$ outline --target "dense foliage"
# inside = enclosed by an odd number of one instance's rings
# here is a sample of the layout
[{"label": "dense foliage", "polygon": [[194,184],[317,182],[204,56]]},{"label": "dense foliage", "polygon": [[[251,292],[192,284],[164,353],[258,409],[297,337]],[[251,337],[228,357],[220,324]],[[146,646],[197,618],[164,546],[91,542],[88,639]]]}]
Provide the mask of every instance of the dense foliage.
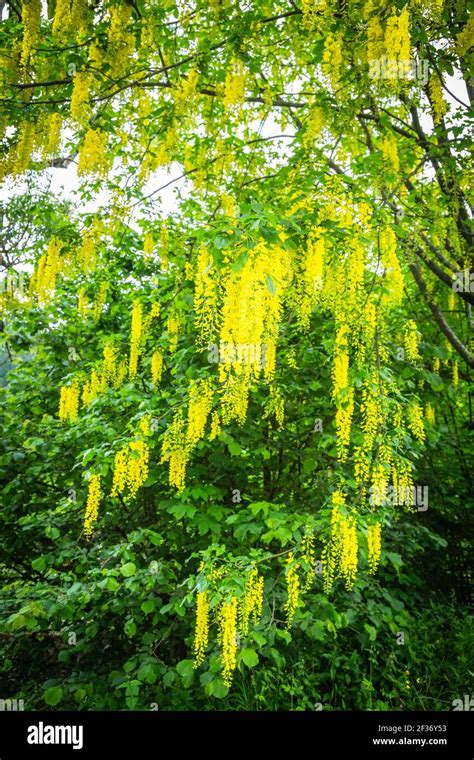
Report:
[{"label": "dense foliage", "polygon": [[[0,666],[0,698],[24,698],[25,706],[73,709],[450,709],[470,691],[469,670],[473,647],[468,616],[472,437],[472,216],[470,176],[473,17],[465,0],[254,2],[94,2],[76,1],[1,3],[0,174],[3,181],[0,251],[3,272],[2,501],[0,627],[5,655]],[[63,172],[72,188],[63,198],[50,188]]]}]

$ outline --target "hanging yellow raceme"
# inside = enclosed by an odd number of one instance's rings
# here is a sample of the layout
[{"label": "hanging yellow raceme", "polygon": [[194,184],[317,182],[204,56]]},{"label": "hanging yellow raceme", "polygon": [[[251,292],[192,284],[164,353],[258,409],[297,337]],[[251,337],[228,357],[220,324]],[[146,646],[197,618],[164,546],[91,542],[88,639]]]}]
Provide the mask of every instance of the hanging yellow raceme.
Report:
[{"label": "hanging yellow raceme", "polygon": [[339,86],[341,67],[343,59],[342,52],[342,37],[341,33],[334,34],[328,33],[325,38],[323,55],[322,68],[323,74],[329,78],[333,90],[336,92]]},{"label": "hanging yellow raceme", "polygon": [[86,537],[88,538],[92,535],[93,529],[98,517],[99,506],[101,494],[101,490],[100,486],[101,480],[100,475],[94,474],[89,478],[88,493],[84,521],[84,532]]},{"label": "hanging yellow raceme", "polygon": [[152,355],[151,360],[151,374],[152,382],[155,387],[158,386],[162,376],[163,370],[163,353],[159,350],[155,350]]},{"label": "hanging yellow raceme", "polygon": [[414,320],[410,320],[406,323],[404,338],[404,347],[407,361],[412,362],[417,362],[420,358],[418,336],[418,328],[416,323]]},{"label": "hanging yellow raceme", "polygon": [[62,266],[61,256],[62,242],[56,238],[52,238],[48,246],[47,252],[41,256],[38,262],[36,270],[31,279],[30,284],[30,293],[37,296],[38,302],[42,305],[46,304],[51,298],[55,289],[57,277],[61,270]]},{"label": "hanging yellow raceme", "polygon": [[245,68],[243,62],[234,58],[231,62],[226,74],[224,89],[224,106],[228,109],[240,108],[245,100],[245,85],[246,81]]},{"label": "hanging yellow raceme", "polygon": [[92,112],[90,104],[90,92],[92,81],[92,75],[88,72],[84,71],[80,71],[75,73],[73,81],[73,89],[71,98],[70,111],[71,119],[80,126],[84,126],[89,122]]},{"label": "hanging yellow raceme", "polygon": [[21,11],[21,18],[23,25],[23,37],[21,55],[20,61],[22,66],[25,66],[28,62],[30,55],[38,40],[40,26],[42,5],[41,0],[23,0]]},{"label": "hanging yellow raceme", "polygon": [[381,524],[377,522],[377,523],[369,525],[367,530],[368,556],[369,571],[372,575],[376,572],[379,565],[381,553]]},{"label": "hanging yellow raceme", "polygon": [[190,448],[194,447],[203,437],[206,423],[212,406],[213,394],[213,389],[211,379],[202,379],[192,383],[189,392],[188,415],[188,424],[186,434],[187,443]]},{"label": "hanging yellow raceme", "polygon": [[134,379],[137,373],[139,356],[141,351],[143,311],[142,305],[138,300],[133,303],[131,322],[130,346],[129,361],[129,378]]},{"label": "hanging yellow raceme", "polygon": [[[122,494],[128,499],[133,499],[136,495],[139,489],[147,481],[149,470],[149,447],[146,441],[140,437],[135,440],[129,442],[124,446],[118,450],[115,456],[113,480],[111,494],[112,498]],[[145,435],[152,432],[148,429],[143,430],[143,424],[140,431]]]},{"label": "hanging yellow raceme", "polygon": [[106,155],[107,141],[107,133],[99,129],[88,128],[84,140],[80,148],[78,167],[77,171],[78,175],[91,174],[95,174],[101,176],[106,176],[108,169],[108,160]]},{"label": "hanging yellow raceme", "polygon": [[197,669],[204,660],[209,638],[209,610],[208,593],[204,591],[197,593],[196,610],[196,618],[194,640],[193,651],[194,649],[194,662],[193,667]]},{"label": "hanging yellow raceme", "polygon": [[307,528],[304,533],[301,545],[301,553],[302,559],[305,565],[305,581],[302,587],[302,591],[306,591],[310,589],[315,576],[315,543],[314,530]]},{"label": "hanging yellow raceme", "polygon": [[286,614],[286,622],[287,628],[291,627],[295,615],[300,603],[300,583],[298,571],[301,566],[295,561],[294,552],[289,552],[286,562],[286,574],[287,598],[284,607]]},{"label": "hanging yellow raceme", "polygon": [[171,424],[165,433],[163,439],[160,463],[169,462],[169,483],[179,491],[184,490],[185,482],[186,467],[189,460],[190,451],[186,433],[186,421],[181,409],[175,415]]},{"label": "hanging yellow raceme", "polygon": [[78,413],[80,392],[78,382],[74,382],[69,386],[61,386],[59,408],[59,419],[64,422],[72,422],[77,419]]},{"label": "hanging yellow raceme", "polygon": [[256,624],[261,617],[263,603],[264,581],[263,577],[259,575],[257,568],[253,567],[248,573],[245,582],[244,591],[239,608],[239,632],[242,637],[247,635],[249,628],[249,623],[251,616]]},{"label": "hanging yellow raceme", "polygon": [[221,647],[222,673],[222,678],[225,685],[230,687],[233,675],[237,662],[237,622],[238,600],[234,595],[229,602],[224,602],[221,606],[219,613],[219,640]]}]

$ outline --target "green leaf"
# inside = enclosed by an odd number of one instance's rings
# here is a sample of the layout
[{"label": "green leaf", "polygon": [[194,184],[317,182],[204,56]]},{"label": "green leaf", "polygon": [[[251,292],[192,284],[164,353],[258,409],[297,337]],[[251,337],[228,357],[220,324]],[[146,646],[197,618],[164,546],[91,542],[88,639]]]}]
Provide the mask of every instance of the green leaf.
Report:
[{"label": "green leaf", "polygon": [[241,651],[241,658],[247,667],[252,668],[258,664],[259,660],[258,654],[254,649],[246,648]]},{"label": "green leaf", "polygon": [[127,636],[133,637],[136,633],[137,629],[136,625],[133,619],[128,619],[130,620],[127,620],[124,626],[124,630]]},{"label": "green leaf", "polygon": [[46,565],[46,560],[44,556],[42,556],[38,558],[34,560],[33,560],[31,564],[33,568],[39,572],[41,572],[45,569]]},{"label": "green leaf", "polygon": [[47,689],[44,693],[43,697],[46,703],[51,706],[56,706],[62,699],[63,695],[63,691],[62,687],[58,686],[54,686]]},{"label": "green leaf", "polygon": [[123,576],[128,578],[136,574],[136,567],[134,563],[133,562],[129,562],[123,565],[122,565],[120,569]]}]

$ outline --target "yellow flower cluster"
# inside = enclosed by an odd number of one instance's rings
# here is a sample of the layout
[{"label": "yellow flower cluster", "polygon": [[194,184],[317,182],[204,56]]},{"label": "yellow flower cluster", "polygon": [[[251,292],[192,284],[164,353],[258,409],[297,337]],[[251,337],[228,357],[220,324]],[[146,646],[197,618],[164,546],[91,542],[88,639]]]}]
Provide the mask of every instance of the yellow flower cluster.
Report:
[{"label": "yellow flower cluster", "polygon": [[342,325],[338,330],[336,337],[335,351],[333,367],[333,382],[332,395],[336,405],[336,417],[335,417],[337,440],[338,461],[345,461],[347,454],[347,450],[350,440],[350,435],[354,406],[354,393],[353,388],[349,386],[349,379],[348,330],[346,325]]},{"label": "yellow flower cluster", "polygon": [[151,360],[151,373],[152,381],[153,385],[157,386],[161,380],[163,369],[163,356],[161,351],[155,350],[152,355]]},{"label": "yellow flower cluster", "polygon": [[459,366],[457,360],[454,360],[452,366],[452,383],[455,389],[456,387],[457,389],[459,382]]},{"label": "yellow flower cluster", "polygon": [[125,494],[127,498],[133,499],[141,486],[144,484],[148,477],[149,449],[148,444],[143,439],[139,438],[131,441],[125,446],[118,450],[115,456],[113,480],[111,494],[112,497]]},{"label": "yellow flower cluster", "polygon": [[33,121],[23,120],[18,129],[18,138],[13,153],[13,165],[12,170],[13,176],[19,175],[26,171],[29,167],[31,158],[33,152],[35,140],[35,125]]},{"label": "yellow flower cluster", "polygon": [[[344,278],[345,285],[344,296],[340,303],[335,303],[333,309],[337,320],[342,322],[346,325],[350,325],[351,321],[355,318],[366,297],[363,288],[364,280],[365,258],[366,252],[358,234],[355,234],[349,244],[350,251],[347,259],[347,263]],[[340,215],[339,222],[343,224],[343,219]]]},{"label": "yellow flower cluster", "polygon": [[48,246],[47,252],[41,256],[38,262],[37,268],[30,281],[30,294],[36,294],[40,304],[44,304],[48,302],[52,295],[56,285],[57,276],[61,270],[62,264],[60,255],[62,244],[57,238],[52,238]]},{"label": "yellow flower cluster", "polygon": [[170,313],[167,319],[167,328],[169,344],[169,349],[170,353],[174,353],[177,349],[179,337],[179,332],[181,324],[181,320],[177,313]]},{"label": "yellow flower cluster", "polygon": [[425,407],[425,417],[427,421],[429,424],[434,426],[436,420],[435,415],[435,411],[432,405],[428,402]]},{"label": "yellow flower cluster", "polygon": [[349,591],[353,587],[357,573],[358,563],[358,543],[355,516],[345,516],[340,509],[345,503],[345,496],[338,490],[332,495],[331,534],[323,550],[323,584],[325,592],[329,593],[337,577],[343,578],[346,587]]},{"label": "yellow flower cluster", "polygon": [[92,535],[93,529],[98,517],[98,513],[101,494],[100,483],[100,475],[95,474],[90,477],[88,487],[88,493],[84,521],[84,531],[87,538],[88,538]]},{"label": "yellow flower cluster", "polygon": [[232,678],[237,662],[237,612],[238,608],[237,599],[234,595],[229,602],[224,602],[221,606],[219,614],[219,639],[221,647],[222,666],[223,664],[222,675],[223,681],[226,686],[231,686]]},{"label": "yellow flower cluster", "polygon": [[381,460],[375,462],[372,468],[371,483],[372,494],[371,495],[371,504],[374,506],[379,506],[383,504],[387,496],[389,468],[385,466],[385,464]]},{"label": "yellow flower cluster", "polygon": [[384,40],[385,46],[385,53],[388,60],[395,61],[406,62],[410,60],[411,51],[410,30],[410,22],[408,9],[406,6],[398,17],[394,9],[387,21]]},{"label": "yellow flower cluster", "polygon": [[84,384],[82,390],[82,399],[84,406],[89,406],[99,394],[104,393],[107,388],[107,382],[105,376],[95,369],[92,369],[90,377]]},{"label": "yellow flower cluster", "polygon": [[87,131],[79,153],[78,170],[77,168],[78,175],[89,174],[97,174],[105,177],[108,170],[108,161],[106,156],[107,138],[107,133],[99,129],[94,129],[90,128]]},{"label": "yellow flower cluster", "polygon": [[199,81],[199,73],[196,68],[192,68],[189,72],[186,78],[182,78],[177,85],[174,98],[176,113],[181,116],[187,114],[193,106],[196,97],[198,81]]},{"label": "yellow flower cluster", "polygon": [[321,134],[326,122],[326,118],[324,110],[322,107],[311,107],[309,110],[304,132],[302,136],[303,145],[309,150],[314,148],[315,143]]},{"label": "yellow flower cluster", "polygon": [[391,135],[384,138],[380,145],[381,150],[384,161],[385,167],[389,169],[392,173],[397,174],[399,173],[400,163],[398,154],[397,141],[395,137]]},{"label": "yellow flower cluster", "polygon": [[384,54],[384,32],[378,16],[374,15],[369,19],[367,27],[367,61],[370,62],[381,59]]},{"label": "yellow flower cluster", "polygon": [[283,427],[285,411],[285,401],[279,389],[273,382],[269,387],[269,395],[265,404],[265,408],[264,419],[272,415],[273,415],[279,429]]},{"label": "yellow flower cluster", "polygon": [[108,41],[107,62],[110,67],[110,76],[117,79],[125,74],[127,71],[129,60],[135,48],[135,38],[134,33],[130,30],[131,14],[132,6],[128,3],[117,3],[109,7],[110,22],[108,32]]},{"label": "yellow flower cluster", "polygon": [[109,340],[103,347],[103,371],[104,375],[108,382],[113,382],[116,374],[116,363],[117,355],[116,347],[113,342]]},{"label": "yellow flower cluster", "polygon": [[163,440],[162,446],[160,463],[169,462],[169,483],[179,491],[182,491],[185,485],[185,476],[187,463],[189,459],[189,448],[186,435],[186,422],[182,411],[180,410],[175,415],[171,424],[165,433]]},{"label": "yellow flower cluster", "polygon": [[444,98],[441,84],[439,76],[435,75],[430,78],[428,86],[432,109],[433,119],[435,126],[441,123],[443,118],[448,110],[448,105]]},{"label": "yellow flower cluster", "polygon": [[372,450],[376,437],[379,425],[381,424],[383,418],[380,400],[381,389],[376,376],[374,375],[371,380],[365,382],[362,392],[362,401],[361,408],[363,421],[362,422],[362,427],[364,434],[364,448],[368,453]]},{"label": "yellow flower cluster", "polygon": [[142,325],[143,315],[143,310],[142,305],[138,300],[133,303],[131,322],[130,346],[129,361],[129,378],[133,380],[136,376],[138,368],[138,362],[141,349],[142,333],[143,323]]},{"label": "yellow flower cluster", "polygon": [[246,81],[245,68],[243,62],[233,58],[226,74],[224,89],[224,106],[228,109],[239,107],[245,102],[245,85]]},{"label": "yellow flower cluster", "polygon": [[205,591],[197,593],[196,610],[196,619],[194,641],[194,668],[197,668],[204,661],[206,649],[208,644],[209,632],[209,610],[208,593]]},{"label": "yellow flower cluster", "polygon": [[307,591],[311,587],[315,574],[315,544],[314,531],[311,529],[306,529],[303,536],[301,546],[301,552],[302,560],[305,566],[305,571],[306,575],[305,582],[302,588],[303,591]]},{"label": "yellow flower cluster", "polygon": [[102,312],[103,306],[105,305],[108,288],[108,282],[104,280],[100,284],[99,289],[94,301],[93,308],[93,317],[96,322],[99,319]]},{"label": "yellow flower cluster", "polygon": [[309,329],[311,314],[318,302],[323,283],[323,278],[325,247],[325,243],[321,227],[316,227],[311,232],[307,244],[307,249],[304,256],[302,270],[297,280],[299,291],[297,305],[297,314],[299,323],[302,329]]},{"label": "yellow flower cluster", "polygon": [[86,35],[88,31],[90,18],[88,0],[72,0],[71,13],[71,28],[73,33],[76,37]]},{"label": "yellow flower cluster", "polygon": [[61,386],[59,408],[59,419],[64,422],[72,422],[78,417],[79,401],[79,385],[74,381],[70,386]]},{"label": "yellow flower cluster", "polygon": [[213,388],[210,379],[202,379],[192,383],[189,392],[188,415],[188,422],[186,434],[187,445],[191,449],[203,438],[206,423],[212,406],[213,396]]},{"label": "yellow flower cluster", "polygon": [[295,562],[294,553],[290,552],[288,555],[286,562],[286,574],[287,598],[284,607],[286,614],[286,620],[288,629],[291,626],[300,602],[300,582],[298,572],[300,566],[299,563]]},{"label": "yellow flower cluster", "polygon": [[375,523],[368,526],[367,532],[368,556],[369,572],[373,575],[376,571],[380,562],[381,550],[381,523]]},{"label": "yellow flower cluster", "polygon": [[302,0],[302,22],[305,27],[310,30],[314,29],[316,27],[318,20],[323,18],[323,14],[327,11],[327,0]]},{"label": "yellow flower cluster", "polygon": [[340,573],[345,583],[346,588],[349,590],[353,587],[357,573],[358,563],[358,544],[355,517],[344,518],[341,516],[339,523],[339,527],[341,535]]},{"label": "yellow flower cluster", "polygon": [[83,126],[88,122],[91,116],[90,97],[90,90],[92,78],[90,73],[85,71],[79,71],[74,76],[70,108],[71,117],[77,124]]},{"label": "yellow flower cluster", "polygon": [[400,506],[413,506],[414,502],[414,487],[410,464],[398,457],[394,457],[392,467],[392,482],[397,498],[397,504]]},{"label": "yellow flower cluster", "polygon": [[83,271],[88,272],[95,269],[97,260],[97,247],[100,242],[104,229],[103,221],[95,216],[89,226],[83,230],[81,248],[79,254],[79,258],[78,262]]},{"label": "yellow flower cluster", "polygon": [[52,26],[52,33],[61,40],[65,40],[71,32],[71,17],[70,0],[56,0],[54,11],[54,14]]},{"label": "yellow flower cluster", "polygon": [[30,56],[30,54],[38,39],[41,17],[42,4],[40,0],[23,0],[22,7],[23,37],[20,64],[26,65]]},{"label": "yellow flower cluster", "polygon": [[225,383],[220,402],[221,419],[223,424],[227,424],[235,419],[240,424],[244,423],[247,415],[250,387],[250,380],[248,372],[235,376],[229,376]]},{"label": "yellow flower cluster", "polygon": [[457,35],[456,46],[457,53],[460,58],[463,58],[470,50],[474,44],[474,13],[471,12],[466,24],[460,33]]},{"label": "yellow flower cluster", "polygon": [[[279,246],[269,246],[265,243],[259,243],[248,255],[238,249],[235,257],[247,255],[244,265],[237,271],[232,267],[224,284],[224,299],[222,307],[222,318],[220,334],[220,342],[228,345],[253,347],[248,360],[245,364],[222,362],[219,367],[220,382],[225,382],[233,370],[237,375],[244,374],[249,378],[258,377],[263,369],[266,378],[271,379],[275,366],[275,357],[274,346],[276,346],[285,288],[292,276],[292,261],[287,251]],[[266,347],[265,363],[263,363],[260,351],[265,343]]]},{"label": "yellow flower cluster", "polygon": [[253,567],[248,573],[245,582],[244,593],[239,608],[239,631],[241,636],[246,636],[249,629],[249,622],[251,616],[254,623],[257,623],[262,614],[263,600],[264,581],[263,577],[259,575],[257,568]]},{"label": "yellow flower cluster", "polygon": [[341,64],[343,59],[342,52],[342,35],[339,33],[334,35],[330,32],[325,39],[323,55],[322,68],[323,74],[329,77],[333,89],[337,90],[339,84]]},{"label": "yellow flower cluster", "polygon": [[42,154],[43,159],[56,156],[60,146],[62,123],[62,115],[59,113],[50,113],[47,119],[45,127],[45,134],[47,135],[47,139],[44,144]]},{"label": "yellow flower cluster", "polygon": [[349,365],[348,346],[348,331],[346,326],[342,325],[338,330],[336,335],[335,350],[333,369],[333,382],[332,395],[335,400],[341,392],[347,389],[349,383],[348,376]]},{"label": "yellow flower cluster", "polygon": [[203,346],[208,345],[214,337],[217,329],[218,305],[218,285],[215,274],[216,269],[213,265],[213,261],[212,257],[205,246],[201,246],[198,255],[194,278],[194,303],[195,323],[198,334],[198,345]]},{"label": "yellow flower cluster", "polygon": [[418,330],[416,322],[410,319],[407,323],[404,336],[404,347],[407,360],[411,362],[416,362],[420,359],[418,339]]},{"label": "yellow flower cluster", "polygon": [[151,232],[147,232],[144,237],[143,250],[146,257],[150,256],[154,249],[155,245],[153,235]]},{"label": "yellow flower cluster", "polygon": [[417,404],[415,403],[410,405],[408,412],[408,427],[414,436],[420,443],[424,443],[426,436],[423,421],[423,413],[422,408]]}]

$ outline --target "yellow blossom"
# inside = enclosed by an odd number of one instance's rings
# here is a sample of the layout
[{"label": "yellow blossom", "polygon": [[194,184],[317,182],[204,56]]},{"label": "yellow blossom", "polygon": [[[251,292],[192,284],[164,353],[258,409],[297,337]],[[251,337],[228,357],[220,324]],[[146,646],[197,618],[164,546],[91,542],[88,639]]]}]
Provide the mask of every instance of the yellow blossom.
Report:
[{"label": "yellow blossom", "polygon": [[163,356],[161,351],[155,350],[152,355],[151,360],[151,369],[152,383],[156,386],[158,385],[161,379],[163,370]]},{"label": "yellow blossom", "polygon": [[78,125],[85,125],[89,120],[91,116],[91,109],[89,100],[90,96],[90,90],[92,78],[90,73],[85,71],[79,71],[74,75],[70,109],[71,117]]},{"label": "yellow blossom", "polygon": [[100,475],[95,474],[91,476],[89,480],[87,500],[84,521],[84,531],[87,538],[91,536],[93,529],[98,517],[98,513],[101,493],[100,486]]},{"label": "yellow blossom", "polygon": [[196,619],[194,641],[194,668],[197,668],[203,662],[208,643],[209,631],[209,612],[208,593],[204,591],[197,593],[196,612]]},{"label": "yellow blossom", "polygon": [[143,315],[142,305],[139,301],[135,301],[132,310],[130,344],[129,365],[129,375],[130,379],[134,379],[137,373],[138,365],[138,361],[140,353],[142,336],[142,319]]},{"label": "yellow blossom", "polygon": [[237,663],[237,619],[238,603],[237,599],[234,595],[229,602],[224,602],[221,606],[219,614],[219,640],[221,644],[222,672],[222,678],[225,685],[230,686],[232,681],[232,677]]},{"label": "yellow blossom", "polygon": [[294,553],[290,552],[288,555],[286,562],[286,574],[287,598],[284,607],[286,613],[287,627],[289,628],[293,621],[294,617],[299,605],[300,593],[300,582],[298,572],[300,565],[295,562]]},{"label": "yellow blossom", "polygon": [[381,523],[376,523],[368,526],[367,532],[369,572],[373,575],[376,571],[379,564],[381,552]]}]

